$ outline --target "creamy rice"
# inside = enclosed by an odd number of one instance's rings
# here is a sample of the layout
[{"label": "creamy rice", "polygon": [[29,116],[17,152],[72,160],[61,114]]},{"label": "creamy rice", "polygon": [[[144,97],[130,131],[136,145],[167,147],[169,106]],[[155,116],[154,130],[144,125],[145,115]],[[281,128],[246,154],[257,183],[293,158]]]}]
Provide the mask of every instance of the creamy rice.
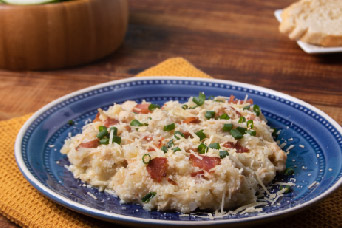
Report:
[{"label": "creamy rice", "polygon": [[[238,101],[232,97],[216,97],[211,100],[203,100],[203,94],[194,99],[190,98],[186,104],[181,104],[176,101],[169,101],[160,108],[156,108],[144,101],[140,105],[133,101],[127,101],[122,104],[115,104],[106,111],[100,110],[95,120],[83,127],[82,133],[66,140],[61,152],[67,155],[71,164],[69,169],[75,177],[102,190],[112,190],[123,202],[140,202],[146,210],[175,210],[185,213],[198,209],[211,209],[216,210],[222,207],[232,209],[256,202],[256,192],[274,179],[276,172],[285,170],[286,154],[274,141],[272,137],[273,130],[267,125],[265,119],[257,106],[253,105],[251,100]],[[107,132],[102,126],[107,125]]]}]

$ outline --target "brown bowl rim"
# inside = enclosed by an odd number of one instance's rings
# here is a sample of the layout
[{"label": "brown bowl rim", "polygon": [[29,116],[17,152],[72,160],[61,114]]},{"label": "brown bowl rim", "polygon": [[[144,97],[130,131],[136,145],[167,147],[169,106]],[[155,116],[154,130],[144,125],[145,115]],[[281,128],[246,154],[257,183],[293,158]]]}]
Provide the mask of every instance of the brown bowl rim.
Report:
[{"label": "brown bowl rim", "polygon": [[[16,4],[8,4],[0,3],[0,10],[11,9],[11,8],[16,9],[21,8],[35,8],[58,7],[63,7],[69,5],[81,4],[93,1],[100,1],[98,0],[69,0],[71,1],[54,2],[42,4],[26,4],[28,5],[22,4],[24,5]],[[112,1],[114,0],[110,0]]]}]

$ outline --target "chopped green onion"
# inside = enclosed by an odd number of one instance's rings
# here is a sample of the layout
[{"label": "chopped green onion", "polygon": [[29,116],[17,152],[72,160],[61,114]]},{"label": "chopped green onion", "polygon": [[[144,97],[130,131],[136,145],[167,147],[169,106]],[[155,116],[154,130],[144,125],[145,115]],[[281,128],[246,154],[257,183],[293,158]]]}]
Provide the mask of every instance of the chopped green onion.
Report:
[{"label": "chopped green onion", "polygon": [[200,154],[204,154],[208,151],[208,147],[203,143],[201,143],[198,147],[198,153]]},{"label": "chopped green onion", "polygon": [[68,125],[73,126],[74,125],[74,121],[72,120],[68,120]]},{"label": "chopped green onion", "polygon": [[227,115],[229,114],[224,113],[219,117],[221,119],[228,120],[231,118]]},{"label": "chopped green onion", "polygon": [[251,135],[252,136],[256,136],[256,131],[254,130],[247,130],[246,133]]},{"label": "chopped green onion", "polygon": [[99,141],[100,144],[105,145],[109,144],[109,139],[106,137],[100,140]]},{"label": "chopped green onion", "polygon": [[203,131],[205,130],[201,130],[194,133],[199,137],[201,141],[206,138],[206,136]]},{"label": "chopped green onion", "polygon": [[188,109],[188,105],[185,104],[180,107],[185,110],[186,109]]},{"label": "chopped green onion", "polygon": [[240,139],[243,137],[243,133],[242,135],[240,131],[236,129],[232,129],[230,132],[232,136],[236,139]]},{"label": "chopped green onion", "polygon": [[165,153],[167,153],[168,149],[167,146],[163,145],[161,148],[161,150]]},{"label": "chopped green onion", "polygon": [[142,160],[144,164],[148,164],[151,160],[151,156],[148,154],[144,154],[142,158]]},{"label": "chopped green onion", "polygon": [[172,124],[164,126],[164,131],[171,131],[175,129],[175,123],[172,123]]},{"label": "chopped green onion", "polygon": [[225,102],[221,100],[214,100],[214,102],[223,103]]},{"label": "chopped green onion", "polygon": [[271,128],[273,129],[272,135],[274,139],[277,139],[278,135],[277,132],[279,131],[275,128]]},{"label": "chopped green onion", "polygon": [[116,136],[117,134],[118,129],[116,127],[112,127],[111,126],[110,131],[113,131],[113,135]]},{"label": "chopped green onion", "polygon": [[170,148],[171,148],[173,144],[173,140],[172,139],[167,143],[167,147]]},{"label": "chopped green onion", "polygon": [[246,106],[242,108],[244,109],[242,110],[250,110],[250,106]]},{"label": "chopped green onion", "polygon": [[242,135],[245,134],[247,129],[242,127],[238,127],[236,128]]},{"label": "chopped green onion", "polygon": [[246,118],[242,116],[239,118],[238,124],[239,123],[241,123],[246,122]]},{"label": "chopped green onion", "polygon": [[175,151],[173,152],[180,151],[182,150],[178,147],[176,147],[171,150]]},{"label": "chopped green onion", "polygon": [[220,149],[221,148],[219,143],[210,143],[209,146],[209,148],[218,149]]},{"label": "chopped green onion", "polygon": [[207,119],[210,119],[215,117],[215,111],[206,111],[205,116]]},{"label": "chopped green onion", "polygon": [[253,111],[257,114],[255,115],[259,116],[261,112],[260,110],[260,107],[258,105],[254,105],[253,107]]},{"label": "chopped green onion", "polygon": [[205,94],[203,93],[199,93],[199,96],[198,97],[194,97],[192,100],[193,102],[199,106],[202,106],[203,105],[206,98]]},{"label": "chopped green onion", "polygon": [[119,144],[120,146],[121,142],[121,137],[119,136],[113,136],[113,138],[112,142],[115,143]]},{"label": "chopped green onion", "polygon": [[280,186],[280,190],[286,189],[285,190],[283,193],[286,194],[290,193],[292,190],[290,186],[288,185],[287,185],[282,186],[284,185]]},{"label": "chopped green onion", "polygon": [[179,131],[175,131],[174,136],[174,137],[178,140],[181,138],[176,135],[181,135],[179,136],[184,137],[184,134],[183,133]]},{"label": "chopped green onion", "polygon": [[146,123],[141,123],[137,120],[135,119],[130,122],[130,126],[148,126],[148,124]]},{"label": "chopped green onion", "polygon": [[294,174],[294,169],[292,168],[286,168],[284,172],[284,175],[289,176]]},{"label": "chopped green onion", "polygon": [[99,126],[99,132],[103,131],[107,131],[107,127],[103,126]]},{"label": "chopped green onion", "polygon": [[230,154],[226,151],[219,151],[219,155],[221,159],[222,159],[229,155]]},{"label": "chopped green onion", "polygon": [[97,138],[102,139],[106,136],[108,135],[107,128],[108,127],[102,126],[99,127],[99,132],[96,136]]},{"label": "chopped green onion", "polygon": [[253,120],[248,120],[246,124],[247,126],[248,129],[250,126],[251,130],[254,126]]},{"label": "chopped green onion", "polygon": [[173,140],[171,139],[169,142],[161,147],[161,150],[165,152],[163,153],[167,153],[169,147],[170,148],[171,148],[173,144]]},{"label": "chopped green onion", "polygon": [[149,120],[152,120],[152,117],[148,117]]},{"label": "chopped green onion", "polygon": [[229,124],[231,123],[227,124],[224,124],[223,127],[223,131],[227,132],[228,131],[232,130],[233,126],[233,124]]},{"label": "chopped green onion", "polygon": [[107,131],[102,131],[100,132],[95,136],[100,139],[101,139],[109,134],[108,133]]},{"label": "chopped green onion", "polygon": [[160,108],[160,106],[159,105],[153,104],[151,103],[148,108],[151,112],[152,111],[158,108],[159,110]]},{"label": "chopped green onion", "polygon": [[198,105],[196,105],[192,107],[189,107],[189,109],[194,109],[198,107]]},{"label": "chopped green onion", "polygon": [[156,194],[156,192],[151,192],[147,194],[143,197],[142,197],[141,201],[142,199],[142,202],[146,203],[150,202],[150,201]]}]

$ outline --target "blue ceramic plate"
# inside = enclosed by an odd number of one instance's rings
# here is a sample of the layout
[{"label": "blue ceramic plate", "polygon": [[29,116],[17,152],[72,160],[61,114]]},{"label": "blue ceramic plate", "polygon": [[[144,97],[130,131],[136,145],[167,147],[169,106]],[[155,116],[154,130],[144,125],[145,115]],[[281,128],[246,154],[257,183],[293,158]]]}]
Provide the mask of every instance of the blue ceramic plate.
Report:
[{"label": "blue ceramic plate", "polygon": [[[197,78],[161,77],[150,77],[148,78],[131,78],[98,85],[65,96],[49,104],[38,111],[27,121],[18,134],[15,146],[15,155],[19,168],[28,181],[40,192],[58,203],[78,212],[105,220],[125,224],[150,226],[187,225],[220,226],[227,225],[231,226],[263,222],[286,215],[308,206],[328,195],[341,184],[342,164],[342,128],[326,114],[314,107],[302,101],[285,94],[260,87],[229,81]],[[264,207],[263,212],[231,215],[222,218],[210,219],[200,213],[195,213],[184,216],[177,212],[145,211],[140,205],[132,204],[120,204],[118,198],[105,192],[100,192],[95,188],[87,188],[64,167],[69,164],[66,156],[61,154],[60,150],[66,138],[81,132],[81,128],[85,125],[86,121],[94,118],[98,108],[107,108],[115,102],[121,103],[127,100],[133,100],[140,102],[144,99],[150,102],[161,104],[169,100],[178,100],[183,103],[191,96],[195,96],[204,91],[207,95],[224,96],[234,95],[241,100],[246,94],[260,106],[270,125],[281,130],[278,139],[281,143],[286,142],[285,150],[291,148],[288,158],[287,166],[295,169],[294,177],[296,185],[292,187],[293,191],[278,200],[278,203]],[[276,181],[289,181],[287,177],[278,176]],[[68,120],[74,120],[75,126],[68,126]],[[271,191],[276,191],[277,185]]]}]

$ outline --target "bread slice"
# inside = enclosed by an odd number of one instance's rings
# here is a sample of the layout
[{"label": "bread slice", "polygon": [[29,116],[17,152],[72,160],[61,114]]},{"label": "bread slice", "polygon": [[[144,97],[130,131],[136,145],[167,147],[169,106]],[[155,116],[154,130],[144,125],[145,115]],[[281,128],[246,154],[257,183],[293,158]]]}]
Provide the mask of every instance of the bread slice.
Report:
[{"label": "bread slice", "polygon": [[283,18],[279,28],[282,33],[288,34],[290,39],[295,40],[300,40],[307,43],[324,46],[342,46],[342,0],[300,0],[283,10],[281,17]]}]

